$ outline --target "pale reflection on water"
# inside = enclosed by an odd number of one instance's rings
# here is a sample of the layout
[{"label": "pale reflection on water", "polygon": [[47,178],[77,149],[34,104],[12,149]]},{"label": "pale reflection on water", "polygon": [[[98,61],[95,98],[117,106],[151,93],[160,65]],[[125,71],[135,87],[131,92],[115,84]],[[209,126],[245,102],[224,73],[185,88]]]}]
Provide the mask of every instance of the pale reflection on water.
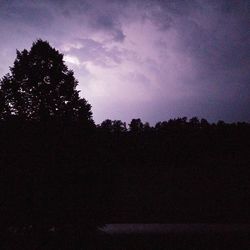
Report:
[{"label": "pale reflection on water", "polygon": [[121,234],[126,233],[124,234],[143,233],[193,233],[200,233],[205,232],[203,233],[224,232],[240,232],[238,231],[250,232],[250,224],[108,224],[101,229],[101,230],[109,234]]}]

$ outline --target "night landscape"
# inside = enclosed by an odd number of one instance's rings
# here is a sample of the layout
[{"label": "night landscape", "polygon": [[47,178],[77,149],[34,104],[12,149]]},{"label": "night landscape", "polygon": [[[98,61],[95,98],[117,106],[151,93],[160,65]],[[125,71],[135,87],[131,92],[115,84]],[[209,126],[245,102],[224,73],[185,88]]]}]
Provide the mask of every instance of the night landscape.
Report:
[{"label": "night landscape", "polygon": [[154,0],[59,0],[36,1],[32,0],[0,0],[0,232],[0,250],[43,249],[91,249],[129,250],[138,249],[249,249],[250,243],[250,70],[250,1],[246,0]]}]

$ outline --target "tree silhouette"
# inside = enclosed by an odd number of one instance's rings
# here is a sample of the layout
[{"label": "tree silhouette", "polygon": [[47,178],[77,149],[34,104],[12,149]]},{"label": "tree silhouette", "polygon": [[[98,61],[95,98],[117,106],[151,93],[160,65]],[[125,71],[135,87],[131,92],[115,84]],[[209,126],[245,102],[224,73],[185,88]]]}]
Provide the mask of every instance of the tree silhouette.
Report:
[{"label": "tree silhouette", "polygon": [[190,117],[189,124],[192,126],[190,127],[198,128],[200,124],[200,122],[198,118],[199,117],[192,117],[191,119]]},{"label": "tree silhouette", "polygon": [[209,127],[209,123],[206,119],[202,118],[200,122],[201,127],[204,128],[208,128]]},{"label": "tree silhouette", "polygon": [[129,123],[129,128],[131,132],[136,133],[138,133],[143,131],[143,127],[144,127],[142,122],[141,119],[137,118],[139,119],[132,119],[130,125]]},{"label": "tree silhouette", "polygon": [[79,91],[75,90],[78,83],[74,76],[74,72],[68,69],[63,60],[63,54],[61,54],[46,41],[41,40],[37,40],[32,46],[30,50],[17,51],[17,56],[14,62],[14,66],[10,68],[10,74],[5,75],[0,82],[0,118],[5,119],[12,117],[16,117],[22,120],[33,120],[37,121],[60,120],[75,121],[84,120],[87,122],[92,122],[92,116],[91,107],[85,99],[79,97]]},{"label": "tree silhouette", "polygon": [[0,121],[6,119],[4,118],[10,115],[10,111],[8,107],[8,105],[6,105],[6,101],[4,93],[0,88]]},{"label": "tree silhouette", "polygon": [[122,120],[113,120],[113,121],[109,119],[104,120],[102,123],[101,122],[100,128],[104,131],[112,133],[116,133],[117,134],[122,133],[127,131],[126,124],[127,123],[120,121]]},{"label": "tree silhouette", "polygon": [[102,129],[107,132],[112,132],[113,128],[112,121],[113,120],[107,119],[103,121],[100,126],[101,128]]},{"label": "tree silhouette", "polygon": [[126,123],[121,121],[122,120],[115,120],[113,121],[112,122],[113,132],[118,134],[124,132],[128,131],[127,130],[126,125]]}]

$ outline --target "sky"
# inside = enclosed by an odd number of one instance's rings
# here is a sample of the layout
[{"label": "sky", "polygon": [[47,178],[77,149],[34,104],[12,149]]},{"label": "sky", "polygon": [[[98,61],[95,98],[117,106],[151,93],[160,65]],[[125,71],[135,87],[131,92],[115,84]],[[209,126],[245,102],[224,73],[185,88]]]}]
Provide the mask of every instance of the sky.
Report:
[{"label": "sky", "polygon": [[17,50],[30,49],[32,43],[38,39],[46,40],[54,47],[64,54],[64,62],[75,72],[75,76],[79,83],[78,87],[82,96],[92,105],[93,117],[97,124],[106,119],[121,120],[129,123],[132,118],[140,118],[153,124],[170,118],[198,116],[212,122],[223,120],[227,122],[250,121],[250,0],[110,0],[42,0],[0,0],[0,77],[9,72],[9,67],[13,65]]}]

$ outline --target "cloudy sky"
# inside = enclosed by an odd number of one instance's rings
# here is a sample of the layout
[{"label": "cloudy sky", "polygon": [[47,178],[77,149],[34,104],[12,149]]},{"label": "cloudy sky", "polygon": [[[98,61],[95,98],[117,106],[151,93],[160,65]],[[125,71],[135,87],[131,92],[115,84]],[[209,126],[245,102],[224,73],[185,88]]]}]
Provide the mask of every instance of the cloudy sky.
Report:
[{"label": "cloudy sky", "polygon": [[250,0],[119,0],[50,0],[39,1],[33,0],[0,0],[0,76],[6,75],[16,56],[16,50],[29,49],[34,41],[39,38],[49,41],[51,45],[64,54],[64,59],[70,69],[74,70],[83,97],[87,99],[92,106],[95,122],[99,123],[107,118],[116,119],[129,122],[133,118],[140,118],[153,124],[158,121],[185,116],[190,117],[195,116],[207,118],[211,122],[222,120],[227,122],[238,121],[250,121]]}]

